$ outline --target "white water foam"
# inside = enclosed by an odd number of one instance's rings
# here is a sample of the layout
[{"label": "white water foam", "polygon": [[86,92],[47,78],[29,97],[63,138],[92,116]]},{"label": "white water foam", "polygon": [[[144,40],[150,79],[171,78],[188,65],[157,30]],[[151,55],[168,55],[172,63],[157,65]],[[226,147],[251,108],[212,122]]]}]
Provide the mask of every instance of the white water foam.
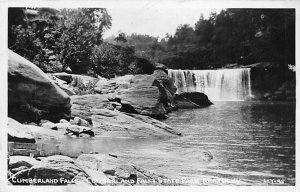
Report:
[{"label": "white water foam", "polygon": [[175,85],[177,88],[177,93],[188,92],[202,92],[206,94],[210,100],[215,101],[240,101],[245,100],[251,98],[251,89],[250,72],[250,68],[242,68],[238,69],[230,69],[208,70],[174,70],[172,69],[168,70],[168,75],[175,80]]}]

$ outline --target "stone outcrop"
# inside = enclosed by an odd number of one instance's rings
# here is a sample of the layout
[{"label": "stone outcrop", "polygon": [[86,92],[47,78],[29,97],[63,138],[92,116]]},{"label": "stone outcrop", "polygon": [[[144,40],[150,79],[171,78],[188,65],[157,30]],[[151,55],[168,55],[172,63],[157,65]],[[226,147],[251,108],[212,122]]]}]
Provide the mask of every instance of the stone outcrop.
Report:
[{"label": "stone outcrop", "polygon": [[88,175],[84,172],[84,170],[75,164],[74,160],[68,157],[59,155],[54,155],[56,156],[50,156],[44,159],[38,164],[31,167],[28,172],[28,177],[34,179],[42,179],[44,180],[48,179],[48,180],[52,179],[52,180],[56,179],[57,183],[36,183],[36,185],[63,185],[80,183],[84,183],[89,185],[93,185],[92,184],[88,179]]},{"label": "stone outcrop", "polygon": [[75,119],[71,120],[71,124],[74,124],[75,125],[89,127],[90,126],[89,122],[88,122],[85,120],[79,117],[75,117],[73,118]]},{"label": "stone outcrop", "polygon": [[167,179],[167,177],[151,172],[131,163],[128,163],[116,157],[112,157],[107,154],[82,154],[75,160],[72,159],[66,156],[58,155],[51,156],[44,158],[40,161],[38,161],[30,157],[10,157],[11,161],[8,172],[8,181],[14,185],[71,185],[75,184],[96,185],[112,186],[119,185],[123,186],[134,185],[170,185],[166,183],[161,183],[162,179]]},{"label": "stone outcrop", "polygon": [[183,92],[185,93],[181,93],[180,96],[185,98],[199,106],[202,107],[208,106],[213,104],[204,93],[198,92]]},{"label": "stone outcrop", "polygon": [[180,109],[199,108],[200,108],[200,106],[193,102],[189,100],[184,97],[181,96],[177,94],[175,94],[173,99],[176,106],[177,107]]},{"label": "stone outcrop", "polygon": [[38,126],[32,125],[24,125],[30,132],[34,137],[36,139],[58,139],[66,137],[64,135],[65,132],[61,130],[54,130]]},{"label": "stone outcrop", "polygon": [[174,102],[177,107],[182,109],[193,108],[199,108],[208,106],[213,104],[204,93],[196,92],[186,92],[179,94],[175,94],[174,98]]},{"label": "stone outcrop", "polygon": [[31,143],[35,143],[35,139],[30,130],[20,123],[15,120],[11,118],[8,118],[7,128],[8,134],[8,141],[11,142],[16,142]]},{"label": "stone outcrop", "polygon": [[156,80],[160,82],[164,87],[165,88],[169,91],[171,95],[174,95],[176,92],[177,88],[175,87],[173,79],[170,78],[167,73],[163,70],[158,69],[154,71],[152,76],[154,76]]},{"label": "stone outcrop", "polygon": [[180,134],[165,124],[155,120],[149,117],[144,117],[140,115],[134,116],[129,116],[120,112],[106,109],[91,109],[92,115],[93,130],[95,135],[104,136],[127,137],[173,137]]},{"label": "stone outcrop", "polygon": [[115,94],[115,99],[110,101],[116,101],[127,106],[122,108],[125,109],[120,111],[129,112],[125,110],[131,106],[134,112],[144,115],[150,116],[156,118],[165,118],[167,113],[171,111],[173,106],[173,102],[172,97],[176,90],[171,80],[165,72],[161,70],[157,70],[151,75],[127,75],[119,77],[109,80],[106,82],[98,82],[95,89],[98,93],[103,94]]},{"label": "stone outcrop", "polygon": [[15,53],[8,49],[8,115],[13,118],[20,122],[35,122],[41,119],[46,119],[54,121],[57,121],[62,118],[69,119],[70,117],[70,99],[68,95],[61,89],[40,69],[35,65],[29,61],[19,55]]},{"label": "stone outcrop", "polygon": [[141,86],[137,87],[132,87],[128,89],[120,90],[117,93],[117,97],[121,99],[121,103],[128,104],[132,106],[139,114],[146,115],[156,118],[160,118],[164,117],[167,112],[166,108],[164,107],[163,103],[160,102],[160,92],[158,88],[159,87],[151,86]]},{"label": "stone outcrop", "polygon": [[[121,98],[118,98],[113,95],[105,94],[74,96],[71,97],[72,103],[72,116],[81,118],[88,121],[92,125],[95,136],[106,136],[131,137],[162,136],[160,137],[177,135],[181,134],[173,130],[169,127],[161,122],[154,119],[145,117],[140,115],[131,116],[116,111],[119,105],[114,104],[122,103],[119,109],[121,111],[126,108],[124,111],[132,114],[137,113],[143,114],[151,116],[150,114],[160,114],[160,111],[154,111],[160,109],[165,113],[163,104],[158,104],[162,106],[151,107],[158,101],[154,99],[155,94],[148,94],[150,98],[146,98],[136,92],[129,91],[125,89]],[[159,97],[159,91],[157,87],[152,87],[153,92]],[[69,125],[58,123],[58,129]],[[136,105],[137,101],[139,101],[141,105]],[[136,89],[134,86],[132,89]],[[142,98],[138,98],[139,95]],[[147,92],[148,89],[144,90]],[[113,100],[115,101],[108,101]]]},{"label": "stone outcrop", "polygon": [[[51,138],[58,139],[66,136],[63,135],[68,135],[73,136],[71,135],[80,136],[83,134],[85,134],[93,137],[94,135],[93,131],[88,122],[78,117],[77,117],[73,119],[75,120],[71,120],[72,124],[69,122],[58,123],[46,122],[42,124],[42,126],[29,125],[25,125],[30,131],[32,135],[36,138],[41,139],[49,139]],[[80,126],[83,125],[85,126]]]},{"label": "stone outcrop", "polygon": [[[92,173],[91,178],[97,181],[104,181],[98,185],[163,185],[159,181],[159,179],[166,179],[166,177],[146,170],[136,165],[127,163],[116,158],[110,156],[106,154],[84,154],[79,156],[76,160],[76,164],[83,168],[87,173]],[[147,183],[143,183],[137,181],[144,180],[149,182]]]},{"label": "stone outcrop", "polygon": [[175,135],[181,135],[181,133],[175,130],[168,125],[160,121],[150,117],[142,115],[129,113],[126,113],[127,115],[135,118],[145,123],[150,124],[165,131]]},{"label": "stone outcrop", "polygon": [[114,107],[113,107],[108,99],[111,96],[107,95],[99,94],[92,95],[88,94],[90,95],[85,95],[79,96],[77,95],[71,96],[71,104],[72,102],[71,115],[73,117],[79,117],[84,119],[85,120],[91,121],[91,112],[90,110],[94,108],[103,108],[114,109]]}]

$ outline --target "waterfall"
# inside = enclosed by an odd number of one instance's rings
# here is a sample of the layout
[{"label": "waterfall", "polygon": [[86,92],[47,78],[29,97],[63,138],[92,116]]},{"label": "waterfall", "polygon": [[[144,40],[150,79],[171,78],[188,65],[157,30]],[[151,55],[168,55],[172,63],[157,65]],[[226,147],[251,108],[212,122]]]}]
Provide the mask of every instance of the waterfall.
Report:
[{"label": "waterfall", "polygon": [[210,100],[215,101],[239,101],[251,98],[251,89],[250,72],[250,68],[241,68],[239,69],[230,69],[208,70],[168,70],[168,75],[174,79],[177,89],[177,93],[188,92],[202,92],[206,94]]}]

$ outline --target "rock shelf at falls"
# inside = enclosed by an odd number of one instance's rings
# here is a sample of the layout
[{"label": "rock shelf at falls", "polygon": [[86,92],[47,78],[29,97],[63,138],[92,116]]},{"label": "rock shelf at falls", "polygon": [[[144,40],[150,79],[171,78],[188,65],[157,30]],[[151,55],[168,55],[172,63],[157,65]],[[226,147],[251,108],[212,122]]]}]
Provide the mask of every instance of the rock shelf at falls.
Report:
[{"label": "rock shelf at falls", "polygon": [[215,101],[231,101],[246,100],[251,97],[251,87],[250,72],[250,68],[241,68],[239,69],[230,69],[208,70],[174,70],[172,69],[168,70],[168,75],[174,79],[177,89],[177,93],[188,92],[202,92],[206,94],[210,100]]}]

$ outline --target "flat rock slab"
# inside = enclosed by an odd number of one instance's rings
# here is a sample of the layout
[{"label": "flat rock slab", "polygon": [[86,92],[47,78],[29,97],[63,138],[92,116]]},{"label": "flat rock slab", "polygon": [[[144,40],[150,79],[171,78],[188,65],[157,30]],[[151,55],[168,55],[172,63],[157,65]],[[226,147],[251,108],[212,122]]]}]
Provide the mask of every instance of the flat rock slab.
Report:
[{"label": "flat rock slab", "polygon": [[37,139],[52,139],[50,138],[57,139],[67,137],[63,135],[66,132],[54,130],[38,126],[32,125],[24,125],[29,131],[30,129],[31,134]]},{"label": "flat rock slab", "polygon": [[107,154],[82,154],[76,159],[75,163],[81,167],[84,167],[89,169],[104,172],[110,172],[114,170],[116,166],[119,166],[117,158],[112,157]]},{"label": "flat rock slab", "polygon": [[[159,182],[159,179],[166,179],[166,177],[144,169],[136,165],[125,162],[117,158],[112,157],[106,154],[82,154],[76,159],[75,163],[80,167],[86,171],[91,178],[97,181],[103,181],[98,183],[100,185],[120,185],[124,186],[129,185],[164,185]],[[148,181],[147,183],[139,183],[138,180],[141,181],[141,180]],[[109,182],[111,181],[116,181],[119,183]],[[126,181],[128,182],[122,182],[122,180]]]},{"label": "flat rock slab", "polygon": [[178,135],[175,131],[171,131],[171,128],[162,123],[160,124],[152,118],[142,118],[138,119],[134,117],[124,114],[120,112],[106,109],[91,109],[92,114],[93,130],[96,136],[105,136],[128,137],[173,137]]},{"label": "flat rock slab", "polygon": [[108,99],[111,96],[109,95],[94,94],[96,95],[87,94],[89,95],[76,96],[78,95],[71,96],[71,104],[72,102],[71,115],[73,117],[79,117],[85,119],[85,120],[90,119],[92,114],[90,110],[93,108],[106,108],[113,109],[113,108]]},{"label": "flat rock slab", "polygon": [[[75,161],[69,157],[61,155],[56,155],[47,157],[39,161],[29,157],[15,157],[10,164],[10,171],[12,167],[14,172],[8,171],[9,181],[10,182],[15,185],[62,185],[78,184],[91,185],[101,185],[112,186],[119,185],[123,186],[132,185],[165,185],[159,182],[162,179],[166,179],[166,177],[144,169],[138,166],[110,156],[107,154],[81,154]],[[15,182],[19,180],[23,180],[23,183]],[[147,181],[146,183],[140,182],[141,180]],[[29,181],[36,181],[30,183]]]},{"label": "flat rock slab", "polygon": [[7,126],[8,136],[8,141],[13,142],[33,143],[35,143],[35,139],[31,132],[28,128],[17,121],[11,118],[8,118]]},{"label": "flat rock slab", "polygon": [[124,113],[127,115],[135,118],[148,124],[150,124],[163,130],[165,130],[165,131],[175,135],[181,135],[181,133],[175,130],[168,125],[160,121],[150,117],[142,115],[129,113]]}]

